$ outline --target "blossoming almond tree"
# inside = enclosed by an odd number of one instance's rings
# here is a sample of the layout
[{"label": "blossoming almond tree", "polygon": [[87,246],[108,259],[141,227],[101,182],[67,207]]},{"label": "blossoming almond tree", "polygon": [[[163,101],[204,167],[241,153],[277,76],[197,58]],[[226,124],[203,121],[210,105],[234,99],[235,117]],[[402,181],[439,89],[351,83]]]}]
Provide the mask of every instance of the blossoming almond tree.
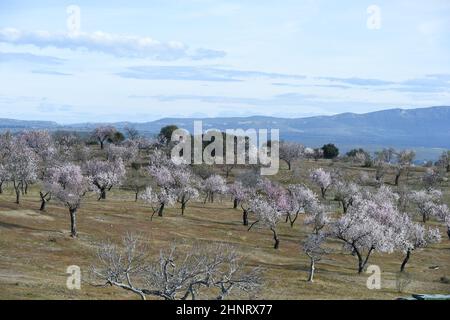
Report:
[{"label": "blossoming almond tree", "polygon": [[287,218],[289,221],[292,228],[300,213],[305,213],[311,211],[319,202],[317,195],[313,191],[307,187],[303,185],[290,185],[286,188],[289,194],[290,207]]},{"label": "blossoming almond tree", "polygon": [[206,195],[204,202],[205,203],[208,201],[212,203],[214,202],[214,196],[217,194],[224,194],[227,192],[227,188],[226,181],[225,179],[218,175],[213,175],[203,180],[202,187],[202,188]]},{"label": "blossoming almond tree", "polygon": [[189,201],[194,200],[199,198],[199,193],[197,185],[197,179],[189,168],[180,164],[172,173],[173,178],[174,182],[174,191],[176,195],[177,202],[181,204],[181,211],[182,215],[184,215],[186,207]]},{"label": "blossoming almond tree", "polygon": [[382,188],[369,198],[360,196],[355,199],[353,205],[349,208],[348,212],[335,222],[333,232],[335,237],[344,242],[344,248],[350,251],[356,255],[358,259],[358,272],[362,273],[373,252],[391,253],[394,249],[399,235],[395,228],[395,220],[399,213],[392,198],[388,188]]},{"label": "blossoming almond tree", "polygon": [[438,190],[434,189],[425,190],[413,191],[409,194],[408,199],[417,207],[418,213],[422,216],[422,220],[425,224],[431,217],[439,217],[444,215],[445,207],[440,204],[442,196],[442,192]]},{"label": "blossoming almond tree", "polygon": [[37,158],[34,152],[19,139],[13,139],[12,143],[10,147],[10,152],[7,159],[5,169],[9,173],[9,178],[13,185],[16,195],[16,203],[20,204],[20,196],[26,186],[37,178],[38,162]]},{"label": "blossoming almond tree", "polygon": [[274,249],[278,249],[280,244],[280,240],[277,231],[277,226],[283,216],[276,204],[270,201],[265,197],[260,195],[250,200],[250,211],[256,215],[256,221],[252,224],[248,230],[250,231],[254,225],[258,224],[267,228],[273,233],[274,245]]},{"label": "blossoming almond tree", "polygon": [[411,255],[414,251],[420,248],[424,248],[431,244],[440,242],[441,236],[438,228],[429,228],[427,229],[422,225],[411,220],[408,214],[403,213],[399,215],[397,221],[398,225],[398,229],[397,233],[400,235],[397,238],[396,249],[400,250],[405,256],[403,260],[400,268],[400,272],[403,272],[407,263],[409,262]]},{"label": "blossoming almond tree", "polygon": [[145,191],[141,194],[140,198],[145,202],[151,206],[153,212],[151,218],[152,219],[157,212],[159,217],[163,217],[163,212],[166,206],[175,204],[176,198],[176,194],[174,190],[169,188],[161,188],[158,190],[156,190],[151,187],[147,187]]},{"label": "blossoming almond tree", "polygon": [[78,234],[77,231],[77,212],[81,205],[83,199],[88,190],[88,180],[83,175],[80,166],[72,164],[64,164],[52,169],[50,181],[51,181],[51,186],[49,186],[55,198],[65,205],[69,210],[71,225],[71,237],[76,238]]},{"label": "blossoming almond tree", "polygon": [[310,261],[310,266],[308,280],[310,282],[314,282],[314,278],[316,266],[316,263],[320,261],[324,255],[329,252],[324,248],[324,244],[326,240],[326,235],[322,233],[318,234],[310,234],[306,240],[302,244],[302,249],[305,254],[309,257]]},{"label": "blossoming almond tree", "polygon": [[331,187],[333,182],[332,178],[331,173],[327,172],[322,168],[318,168],[311,171],[310,176],[311,181],[317,185],[320,188],[321,192],[322,198],[325,199],[327,190]]},{"label": "blossoming almond tree", "polygon": [[89,181],[94,188],[99,194],[98,200],[102,200],[106,199],[106,192],[111,190],[115,185],[120,185],[125,177],[126,171],[123,161],[120,158],[113,162],[107,161],[94,160],[88,161],[85,165],[85,169],[87,177]]}]

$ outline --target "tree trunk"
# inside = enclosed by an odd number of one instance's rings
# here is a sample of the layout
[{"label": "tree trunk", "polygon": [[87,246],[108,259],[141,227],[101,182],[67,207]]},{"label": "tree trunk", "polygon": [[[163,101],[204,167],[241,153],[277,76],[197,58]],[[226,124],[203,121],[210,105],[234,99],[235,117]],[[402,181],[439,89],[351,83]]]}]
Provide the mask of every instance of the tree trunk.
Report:
[{"label": "tree trunk", "polygon": [[21,188],[20,183],[18,184],[17,185],[15,181],[14,182],[14,187],[16,195],[16,202],[14,203],[19,204],[20,204],[20,198]]},{"label": "tree trunk", "polygon": [[100,140],[100,145],[102,151],[104,148],[104,141],[102,140]]},{"label": "tree trunk", "polygon": [[398,186],[399,184],[399,180],[401,175],[399,172],[397,175],[396,173],[395,182],[395,186]]},{"label": "tree trunk", "polygon": [[448,226],[447,229],[447,234],[450,240],[450,226]]},{"label": "tree trunk", "polygon": [[161,204],[161,205],[158,211],[158,215],[159,217],[163,217],[163,213],[165,205],[166,204]]},{"label": "tree trunk", "polygon": [[326,189],[325,188],[321,188],[321,194],[323,199],[326,199],[326,196],[325,198],[326,194]]},{"label": "tree trunk", "polygon": [[308,282],[314,282],[315,265],[315,260],[311,258],[310,259],[311,263],[310,264],[310,271],[309,275]]},{"label": "tree trunk", "polygon": [[238,206],[238,200],[236,197],[233,202],[233,209],[236,209]]},{"label": "tree trunk", "polygon": [[410,258],[411,253],[410,250],[408,250],[406,255],[401,265],[400,272],[404,272],[405,267],[408,262]]},{"label": "tree trunk", "polygon": [[135,202],[137,202],[138,201],[139,191],[138,189],[136,192],[135,190]]},{"label": "tree trunk", "polygon": [[286,161],[288,165],[288,170],[291,171],[291,162],[290,161]]},{"label": "tree trunk", "polygon": [[346,214],[348,210],[348,204],[344,201],[342,201],[343,211],[344,214]]},{"label": "tree trunk", "polygon": [[3,182],[0,182],[0,194],[3,194]]},{"label": "tree trunk", "polygon": [[41,205],[39,210],[41,211],[45,211],[46,205],[46,200],[43,198],[41,198]]},{"label": "tree trunk", "polygon": [[77,210],[76,208],[74,209],[69,209],[70,214],[71,226],[71,236],[72,238],[76,238],[78,234],[77,233],[77,223],[76,218]]},{"label": "tree trunk", "polygon": [[243,212],[243,224],[244,226],[248,226],[248,211],[244,209]]},{"label": "tree trunk", "polygon": [[274,249],[279,249],[280,240],[279,240],[276,230],[273,228],[271,228],[271,230],[273,233],[273,237],[275,242],[274,245]]},{"label": "tree trunk", "polygon": [[186,207],[186,202],[183,200],[181,204],[181,211],[182,215],[184,215]]},{"label": "tree trunk", "polygon": [[101,193],[99,201],[100,200],[106,200],[106,189],[101,189]]}]

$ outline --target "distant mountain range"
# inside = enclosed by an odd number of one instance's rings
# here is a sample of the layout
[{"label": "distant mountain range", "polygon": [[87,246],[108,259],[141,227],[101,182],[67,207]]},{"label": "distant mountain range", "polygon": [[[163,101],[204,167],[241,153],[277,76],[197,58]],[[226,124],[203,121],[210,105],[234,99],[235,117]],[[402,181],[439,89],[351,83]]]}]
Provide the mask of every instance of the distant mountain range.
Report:
[{"label": "distant mountain range", "polygon": [[[157,134],[163,126],[173,124],[193,132],[193,120],[202,120],[204,130],[214,128],[220,130],[232,129],[265,128],[278,128],[282,139],[301,142],[308,146],[318,146],[331,142],[337,144],[341,149],[346,150],[355,147],[364,147],[369,150],[373,150],[383,147],[410,148],[416,149],[420,159],[423,153],[423,159],[434,158],[444,149],[450,149],[450,106],[435,107],[415,109],[392,109],[362,114],[346,113],[330,116],[321,116],[292,119],[260,116],[228,118],[166,118],[155,121],[142,123],[131,123],[127,122],[109,123],[121,130],[128,126],[135,128],[145,135]],[[40,121],[26,121],[7,119],[0,119],[0,131],[10,130],[17,131],[28,129],[47,129],[52,131],[59,130],[90,131],[101,123],[85,123],[66,125],[61,125],[54,122]]]}]

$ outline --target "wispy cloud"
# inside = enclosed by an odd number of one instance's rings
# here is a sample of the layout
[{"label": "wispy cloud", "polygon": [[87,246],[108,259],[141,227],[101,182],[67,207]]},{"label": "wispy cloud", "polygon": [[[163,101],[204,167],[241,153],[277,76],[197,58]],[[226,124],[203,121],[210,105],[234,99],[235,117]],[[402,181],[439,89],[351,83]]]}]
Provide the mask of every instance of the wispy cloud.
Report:
[{"label": "wispy cloud", "polygon": [[0,63],[13,62],[30,63],[34,64],[53,65],[58,65],[62,64],[65,60],[51,56],[37,55],[29,53],[7,52],[0,52]]},{"label": "wispy cloud", "polygon": [[94,52],[99,52],[119,57],[140,58],[150,58],[158,60],[175,60],[183,58],[189,58],[195,60],[218,58],[225,56],[225,52],[223,51],[201,48],[191,49],[182,42],[174,41],[162,42],[149,37],[144,37],[132,35],[125,35],[108,33],[99,31],[91,33],[82,32],[75,34],[64,33],[60,32],[38,31],[24,31],[13,28],[0,29],[0,42],[18,45],[33,45],[40,48],[46,48],[51,47],[76,50],[77,49],[85,49]]},{"label": "wispy cloud", "polygon": [[395,84],[395,82],[377,79],[362,78],[352,77],[354,78],[349,78],[327,77],[321,77],[317,79],[332,81],[333,82],[338,82],[356,86],[383,86],[388,85]]},{"label": "wispy cloud", "polygon": [[127,78],[154,80],[180,80],[203,81],[217,81],[232,82],[241,81],[245,78],[269,78],[274,79],[278,78],[293,79],[304,79],[306,76],[298,75],[294,75],[256,71],[241,70],[199,66],[137,66],[133,67],[130,67],[125,71],[116,74],[122,77]]},{"label": "wispy cloud", "polygon": [[49,75],[60,76],[70,76],[73,74],[60,72],[49,70],[32,70],[32,73],[35,74]]}]

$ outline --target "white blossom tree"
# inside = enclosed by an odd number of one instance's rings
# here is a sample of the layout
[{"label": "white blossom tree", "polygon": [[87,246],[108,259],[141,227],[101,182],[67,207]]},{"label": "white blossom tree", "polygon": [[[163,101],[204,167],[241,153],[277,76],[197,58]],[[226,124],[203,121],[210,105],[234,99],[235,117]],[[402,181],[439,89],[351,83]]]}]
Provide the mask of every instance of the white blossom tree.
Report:
[{"label": "white blossom tree", "polygon": [[72,164],[65,164],[60,166],[53,168],[51,174],[51,185],[50,187],[55,198],[63,204],[69,209],[71,224],[71,237],[76,238],[78,234],[77,231],[77,212],[81,205],[83,199],[88,190],[88,180],[83,175],[80,166]]},{"label": "white blossom tree", "polygon": [[425,190],[413,191],[409,194],[409,198],[410,202],[416,206],[421,217],[423,222],[425,223],[432,217],[438,218],[444,216],[445,217],[446,205],[441,204],[442,192],[438,190],[434,189]]},{"label": "white blossom tree", "polygon": [[310,172],[310,180],[320,188],[322,197],[324,200],[326,196],[326,193],[330,187],[331,187],[333,182],[331,173],[326,171],[322,168],[318,168],[313,170]]},{"label": "white blossom tree", "polygon": [[9,172],[7,170],[4,165],[0,163],[0,194],[3,194],[3,189],[4,183],[10,180]]},{"label": "white blossom tree", "polygon": [[125,166],[121,158],[114,161],[108,161],[92,160],[87,162],[84,167],[85,172],[88,179],[90,183],[99,194],[98,200],[102,200],[106,199],[106,193],[111,190],[114,186],[119,185],[123,182],[126,172]]},{"label": "white blossom tree", "polygon": [[173,205],[176,200],[176,194],[174,190],[169,188],[160,188],[158,191],[149,186],[145,190],[140,197],[145,203],[149,204],[152,209],[152,213],[151,220],[157,212],[159,217],[163,217],[163,212],[166,206]]},{"label": "white blossom tree", "polygon": [[38,161],[34,152],[19,139],[14,139],[10,148],[10,152],[6,161],[5,170],[9,173],[9,178],[13,185],[16,195],[16,203],[20,204],[20,196],[24,191],[25,186],[37,179]]},{"label": "white blossom tree", "polygon": [[423,225],[416,223],[412,221],[408,214],[402,214],[398,216],[397,224],[398,222],[397,232],[398,234],[396,248],[400,251],[405,255],[400,268],[400,272],[404,271],[407,263],[409,262],[411,255],[414,251],[420,248],[424,248],[431,244],[440,242],[441,236],[438,228],[430,228],[426,229]]},{"label": "white blossom tree", "polygon": [[324,244],[326,240],[326,235],[322,233],[318,234],[312,234],[309,235],[307,239],[302,243],[302,249],[305,254],[309,257],[310,261],[310,266],[308,280],[310,282],[314,282],[314,278],[316,267],[316,263],[320,261],[324,255],[325,255],[329,252],[324,248]]},{"label": "white blossom tree", "polygon": [[335,200],[341,203],[343,210],[344,214],[347,212],[349,207],[353,204],[354,199],[358,196],[360,192],[360,188],[356,183],[343,181],[337,181],[334,185],[334,192]]}]

